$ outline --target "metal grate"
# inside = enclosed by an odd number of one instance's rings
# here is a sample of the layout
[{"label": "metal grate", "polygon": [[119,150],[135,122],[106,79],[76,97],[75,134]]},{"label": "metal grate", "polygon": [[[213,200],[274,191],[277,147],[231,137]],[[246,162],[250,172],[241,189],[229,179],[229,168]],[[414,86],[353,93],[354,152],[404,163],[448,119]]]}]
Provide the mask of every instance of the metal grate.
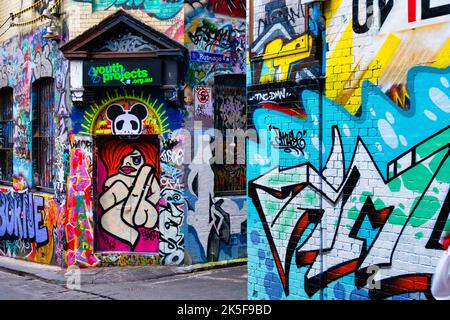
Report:
[{"label": "metal grate", "polygon": [[55,125],[53,121],[54,99],[54,80],[51,78],[43,78],[33,84],[32,100],[33,104],[33,117],[32,132],[33,136],[32,140],[33,152],[32,151],[34,186],[40,188],[53,188],[53,177],[54,131]]},{"label": "metal grate", "polygon": [[13,167],[13,98],[13,88],[4,88],[0,90],[0,182],[7,183],[12,183]]}]

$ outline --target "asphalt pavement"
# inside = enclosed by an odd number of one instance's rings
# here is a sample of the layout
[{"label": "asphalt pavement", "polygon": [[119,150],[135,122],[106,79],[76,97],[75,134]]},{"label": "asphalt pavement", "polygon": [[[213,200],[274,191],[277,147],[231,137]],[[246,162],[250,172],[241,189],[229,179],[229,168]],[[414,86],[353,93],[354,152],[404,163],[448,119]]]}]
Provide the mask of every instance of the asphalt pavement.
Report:
[{"label": "asphalt pavement", "polygon": [[140,267],[111,267],[103,268],[66,270],[56,267],[37,264],[8,258],[0,257],[0,300],[111,300],[247,300],[247,265],[242,265],[203,270],[194,268],[154,266]]}]

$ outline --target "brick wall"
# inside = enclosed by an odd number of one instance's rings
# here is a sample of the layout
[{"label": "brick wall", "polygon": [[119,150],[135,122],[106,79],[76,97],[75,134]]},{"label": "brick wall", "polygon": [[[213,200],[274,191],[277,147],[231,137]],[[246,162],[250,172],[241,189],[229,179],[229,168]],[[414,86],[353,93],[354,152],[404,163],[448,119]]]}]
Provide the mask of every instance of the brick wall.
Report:
[{"label": "brick wall", "polygon": [[[156,9],[153,7],[143,11],[141,7],[131,8],[125,8],[121,6],[110,6],[106,8],[101,7],[97,8],[90,2],[80,2],[72,0],[67,3],[67,23],[69,34],[69,40],[74,38],[86,30],[97,24],[105,18],[118,10],[123,9],[136,18],[151,26],[157,30],[168,35],[175,40],[182,42],[182,36],[184,13],[184,9],[180,6],[181,10],[177,10],[169,17],[164,16],[154,13]],[[181,28],[181,33],[178,32]]]},{"label": "brick wall", "polygon": [[[0,4],[0,25],[9,18],[11,13],[16,13],[20,12],[24,10],[23,13],[17,16],[14,20],[15,23],[25,23],[33,20],[39,16],[38,10],[42,10],[43,7],[47,4],[43,2],[41,6],[28,10],[25,9],[32,7],[35,2],[32,0],[25,0],[23,1],[2,1]],[[10,25],[13,20],[9,20],[0,30],[0,34],[4,34],[0,38],[0,42],[5,41],[10,38],[18,34],[22,34],[23,35],[28,33],[32,30],[46,23],[46,21],[37,21],[34,23],[23,26],[15,26],[6,31]]]},{"label": "brick wall", "polygon": [[[250,142],[247,172],[249,184],[248,215],[249,299],[430,299],[430,280],[442,252],[438,239],[450,228],[449,216],[448,142],[449,128],[449,22],[450,6],[443,1],[414,8],[408,7],[406,2],[391,2],[383,7],[370,7],[372,1],[330,0],[321,5],[310,5],[308,29],[303,37],[311,36],[323,50],[313,49],[308,56],[305,51],[252,63],[249,93],[249,116],[260,137],[259,144]],[[279,41],[285,46],[292,41],[288,31],[297,22],[296,6],[288,1],[270,1],[271,5],[286,6],[285,15],[273,27],[269,37],[264,38],[262,49],[265,54]],[[255,1],[254,16],[261,14],[264,4]],[[254,37],[249,50],[254,50],[258,38]],[[320,74],[325,75],[324,82],[320,81]]]},{"label": "brick wall", "polygon": [[[184,97],[185,107],[188,113],[185,122],[186,127],[193,132],[197,122],[196,134],[208,132],[216,137],[215,143],[206,138],[200,147],[199,143],[193,146],[193,161],[187,166],[186,183],[186,196],[188,211],[185,222],[185,263],[200,263],[234,259],[246,257],[246,207],[245,184],[245,165],[229,166],[218,165],[213,161],[220,158],[212,155],[223,146],[217,143],[222,136],[226,143],[225,129],[245,129],[246,122],[245,93],[245,40],[246,36],[245,23],[245,6],[241,1],[233,0],[229,2],[194,0],[185,2],[185,44],[192,57],[186,75]],[[234,3],[231,10],[225,3]]]}]

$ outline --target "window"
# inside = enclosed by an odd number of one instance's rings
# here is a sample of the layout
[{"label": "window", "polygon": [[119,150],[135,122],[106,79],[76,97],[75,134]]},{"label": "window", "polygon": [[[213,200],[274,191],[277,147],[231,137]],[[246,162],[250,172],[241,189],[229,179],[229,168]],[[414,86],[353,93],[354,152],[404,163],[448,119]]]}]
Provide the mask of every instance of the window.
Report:
[{"label": "window", "polygon": [[44,78],[37,81],[33,84],[32,101],[33,118],[32,129],[33,138],[32,143],[33,177],[35,187],[41,189],[49,189],[53,188],[53,177],[54,131],[53,115],[54,105],[54,82],[52,78]]},{"label": "window", "polygon": [[0,90],[0,182],[5,183],[12,183],[13,167],[13,97],[13,92],[12,88],[4,88]]},{"label": "window", "polygon": [[[214,186],[216,195],[242,195],[246,193],[246,188],[245,139],[237,133],[240,130],[245,133],[247,126],[246,89],[246,82],[245,75],[237,74],[227,74],[229,75],[215,77],[215,128],[221,131],[223,140],[223,164],[213,164],[214,177],[215,181]],[[231,144],[227,142],[227,138],[234,135],[237,137]],[[234,160],[232,164],[227,159],[227,154],[231,154]]]}]

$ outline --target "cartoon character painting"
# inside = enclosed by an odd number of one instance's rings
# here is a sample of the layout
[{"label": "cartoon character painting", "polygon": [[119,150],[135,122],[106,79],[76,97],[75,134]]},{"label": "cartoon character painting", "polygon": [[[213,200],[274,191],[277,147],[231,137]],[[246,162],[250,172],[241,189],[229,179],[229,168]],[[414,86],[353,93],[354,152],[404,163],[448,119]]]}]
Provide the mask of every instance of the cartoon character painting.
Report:
[{"label": "cartoon character painting", "polygon": [[106,115],[108,119],[112,122],[112,133],[118,135],[127,135],[140,134],[143,129],[143,121],[148,115],[147,107],[140,103],[136,103],[131,106],[129,110],[124,110],[123,106],[119,104],[113,104],[108,107]]},{"label": "cartoon character painting", "polygon": [[142,137],[135,139],[123,139],[108,137],[98,143],[99,153],[99,181],[100,196],[98,200],[99,205],[101,230],[107,233],[100,237],[100,249],[111,251],[126,251],[127,246],[130,251],[157,251],[158,217],[158,204],[160,197],[160,189],[158,179],[159,174],[158,147],[154,139]]}]

